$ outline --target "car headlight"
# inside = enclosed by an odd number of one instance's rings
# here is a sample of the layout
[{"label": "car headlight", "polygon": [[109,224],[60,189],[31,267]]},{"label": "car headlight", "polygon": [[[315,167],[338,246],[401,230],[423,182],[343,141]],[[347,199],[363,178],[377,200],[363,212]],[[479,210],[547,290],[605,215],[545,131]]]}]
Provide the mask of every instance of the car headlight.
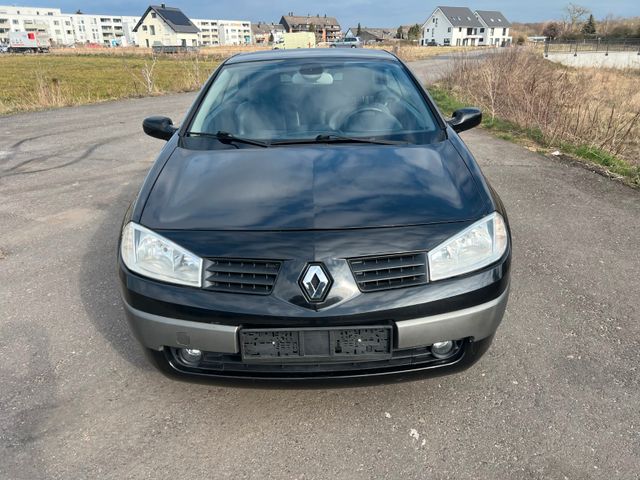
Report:
[{"label": "car headlight", "polygon": [[439,280],[460,275],[480,269],[500,259],[506,250],[508,241],[507,229],[503,218],[499,213],[495,212],[475,223],[431,250],[428,254],[430,280]]},{"label": "car headlight", "polygon": [[144,276],[171,283],[200,287],[202,275],[202,259],[190,252],[152,231],[130,221],[123,229],[121,243],[121,256],[126,266],[132,271]]}]

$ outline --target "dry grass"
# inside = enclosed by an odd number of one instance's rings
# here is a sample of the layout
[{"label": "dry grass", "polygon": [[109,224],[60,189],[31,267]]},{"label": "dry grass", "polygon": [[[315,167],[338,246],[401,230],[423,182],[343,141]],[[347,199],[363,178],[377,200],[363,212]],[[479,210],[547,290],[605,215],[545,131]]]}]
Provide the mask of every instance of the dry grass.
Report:
[{"label": "dry grass", "polygon": [[267,49],[259,46],[204,47],[197,53],[173,55],[153,55],[152,49],[135,47],[123,48],[77,48],[55,49],[46,55],[0,55],[0,115],[28,111],[84,104],[109,100],[197,90],[222,60],[238,53]]},{"label": "dry grass", "polygon": [[[468,51],[475,47],[428,47],[397,44],[382,44],[384,45],[368,46],[366,48],[381,50],[386,50],[395,54],[404,61],[414,61],[421,60],[438,55],[454,53],[455,52]],[[488,47],[477,47],[480,48],[490,48]]]},{"label": "dry grass", "polygon": [[200,87],[219,63],[218,59],[211,56],[190,54],[176,56],[124,55],[5,55],[0,58],[0,115],[18,112],[85,104],[95,102],[175,92],[193,91]]},{"label": "dry grass", "polygon": [[640,166],[640,76],[639,72],[596,69],[573,69],[552,63],[526,48],[514,48],[483,58],[461,57],[450,74],[440,84],[455,97],[483,108],[490,121],[506,121],[528,131],[542,143],[559,146],[565,143],[594,151],[602,151]]},{"label": "dry grass", "polygon": [[[90,55],[96,55],[116,57],[143,56],[151,56],[153,52],[151,48],[137,47],[123,47],[113,48],[97,47],[95,48],[81,47],[75,48],[60,48],[52,49],[50,55],[63,55],[67,56]],[[212,57],[222,59],[227,58],[238,53],[249,52],[261,50],[267,50],[271,47],[258,46],[254,45],[246,46],[226,46],[204,47],[200,48],[198,54],[204,57]]]}]

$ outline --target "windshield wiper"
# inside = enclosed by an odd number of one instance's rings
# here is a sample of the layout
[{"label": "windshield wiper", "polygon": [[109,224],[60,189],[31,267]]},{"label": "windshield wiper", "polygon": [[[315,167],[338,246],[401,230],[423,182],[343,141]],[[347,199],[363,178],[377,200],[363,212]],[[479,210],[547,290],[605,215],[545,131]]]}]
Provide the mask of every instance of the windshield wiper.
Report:
[{"label": "windshield wiper", "polygon": [[391,145],[406,145],[408,142],[359,137],[352,137],[335,134],[320,134],[313,138],[309,139],[295,139],[272,142],[271,145],[305,144],[318,143],[359,143],[368,144]]},{"label": "windshield wiper", "polygon": [[253,139],[235,136],[235,135],[228,132],[222,131],[218,131],[217,133],[199,132],[188,132],[186,136],[197,136],[204,137],[215,138],[219,140],[224,143],[242,143],[261,147],[265,148],[270,146],[269,143]]}]

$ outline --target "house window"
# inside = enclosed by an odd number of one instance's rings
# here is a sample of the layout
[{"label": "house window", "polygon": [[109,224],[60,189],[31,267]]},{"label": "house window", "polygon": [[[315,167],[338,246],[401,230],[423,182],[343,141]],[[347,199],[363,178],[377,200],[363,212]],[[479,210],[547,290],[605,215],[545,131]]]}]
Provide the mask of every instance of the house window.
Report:
[{"label": "house window", "polygon": [[155,35],[155,26],[151,25],[150,28],[150,35]]},{"label": "house window", "polygon": [[480,33],[484,33],[485,31],[485,29],[484,28],[480,28]]},{"label": "house window", "polygon": [[494,28],[491,28],[490,31],[490,35],[493,36],[494,34]]},{"label": "house window", "polygon": [[449,32],[447,33],[450,33],[452,29],[451,28],[450,26],[447,31]]},{"label": "house window", "polygon": [[428,29],[427,27],[426,32],[429,32],[429,28]]},{"label": "house window", "polygon": [[507,34],[507,28],[503,28],[503,36],[506,36]]},{"label": "house window", "polygon": [[147,31],[148,29],[149,28],[145,25],[143,25],[143,31]]},{"label": "house window", "polygon": [[156,18],[156,13],[154,12],[152,12],[151,15],[152,18]]},{"label": "house window", "polygon": [[436,18],[433,18],[432,21],[432,23],[435,23],[436,22]]},{"label": "house window", "polygon": [[459,32],[462,32],[462,27],[459,27]]}]

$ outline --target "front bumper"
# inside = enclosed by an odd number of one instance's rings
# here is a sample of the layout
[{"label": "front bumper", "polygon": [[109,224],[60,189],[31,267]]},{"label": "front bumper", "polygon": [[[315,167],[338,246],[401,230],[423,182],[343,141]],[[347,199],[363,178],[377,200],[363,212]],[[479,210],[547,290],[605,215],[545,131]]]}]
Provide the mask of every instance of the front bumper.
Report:
[{"label": "front bumper", "polygon": [[[469,308],[406,320],[392,321],[394,335],[393,356],[389,359],[370,362],[347,362],[339,364],[249,365],[243,364],[240,358],[239,331],[243,326],[205,323],[165,317],[137,310],[125,302],[126,316],[133,332],[140,342],[149,349],[153,360],[165,373],[225,378],[230,379],[238,378],[292,380],[365,377],[404,373],[430,372],[444,368],[454,371],[466,368],[474,363],[488,348],[501,321],[506,307],[509,291],[508,286],[497,298]],[[196,368],[181,362],[177,352],[178,348],[192,348],[205,352],[203,364]],[[455,353],[445,360],[432,357],[429,348],[434,342],[456,340]]]},{"label": "front bumper", "polygon": [[[396,343],[395,349],[399,350],[431,345],[436,342],[469,338],[479,340],[493,335],[501,322],[507,303],[509,291],[508,287],[500,296],[488,302],[476,306],[442,314],[394,322]],[[126,315],[131,328],[137,338],[145,347],[159,351],[166,347],[187,348],[198,349],[203,351],[234,354],[239,353],[238,333],[241,326],[204,323],[165,317],[137,310],[124,302]]]}]

